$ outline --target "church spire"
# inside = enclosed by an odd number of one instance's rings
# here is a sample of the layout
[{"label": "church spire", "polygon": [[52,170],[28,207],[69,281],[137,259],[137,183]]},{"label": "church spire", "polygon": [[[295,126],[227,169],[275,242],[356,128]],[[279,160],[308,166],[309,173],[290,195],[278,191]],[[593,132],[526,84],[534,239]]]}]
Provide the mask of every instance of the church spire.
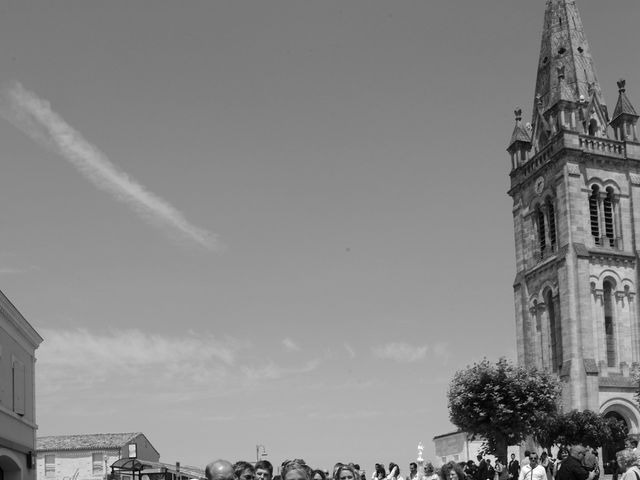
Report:
[{"label": "church spire", "polygon": [[[540,98],[542,112],[546,112],[560,101],[567,100],[572,97],[577,101],[583,99],[587,102],[594,100],[607,112],[588,44],[575,0],[547,0],[538,67],[535,96]],[[537,109],[538,99],[534,103],[534,113]],[[562,71],[562,75],[557,74]]]}]

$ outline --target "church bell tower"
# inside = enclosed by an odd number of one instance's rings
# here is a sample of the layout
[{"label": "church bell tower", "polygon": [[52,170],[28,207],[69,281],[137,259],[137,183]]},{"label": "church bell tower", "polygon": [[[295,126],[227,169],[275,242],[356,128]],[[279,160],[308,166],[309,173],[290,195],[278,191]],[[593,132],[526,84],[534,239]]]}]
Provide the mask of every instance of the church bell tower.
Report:
[{"label": "church bell tower", "polygon": [[625,80],[618,81],[618,100],[611,116],[605,103],[590,50],[575,0],[547,0],[532,111],[531,123],[523,124],[521,109],[516,110],[515,126],[507,149],[511,162],[509,194],[513,200],[516,264],[516,275],[514,283],[518,363],[555,372],[562,381],[562,409],[588,409],[624,420],[632,434],[640,434],[640,412],[634,396],[638,385],[634,378],[640,359],[640,312],[638,306],[640,231],[640,147],[636,127],[638,116],[627,95]]}]

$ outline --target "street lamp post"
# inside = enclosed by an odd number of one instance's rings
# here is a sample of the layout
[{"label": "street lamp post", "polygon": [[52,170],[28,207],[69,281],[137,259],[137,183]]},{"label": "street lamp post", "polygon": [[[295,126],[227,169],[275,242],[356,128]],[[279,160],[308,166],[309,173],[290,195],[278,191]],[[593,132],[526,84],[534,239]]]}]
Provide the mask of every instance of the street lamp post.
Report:
[{"label": "street lamp post", "polygon": [[[267,455],[266,449],[264,445],[260,444],[259,444],[257,445],[256,446],[256,462],[258,462],[259,461],[261,457],[266,457]],[[262,450],[262,453],[259,452]]]}]

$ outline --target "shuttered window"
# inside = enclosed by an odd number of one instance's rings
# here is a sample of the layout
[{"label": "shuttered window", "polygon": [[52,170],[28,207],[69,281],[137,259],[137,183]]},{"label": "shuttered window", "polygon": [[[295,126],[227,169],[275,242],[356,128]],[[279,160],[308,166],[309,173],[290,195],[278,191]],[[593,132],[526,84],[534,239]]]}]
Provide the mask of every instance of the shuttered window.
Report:
[{"label": "shuttered window", "polygon": [[45,477],[50,478],[55,477],[55,455],[53,454],[46,454],[45,457]]},{"label": "shuttered window", "polygon": [[25,415],[25,365],[18,360],[13,360],[13,410],[17,415]]}]

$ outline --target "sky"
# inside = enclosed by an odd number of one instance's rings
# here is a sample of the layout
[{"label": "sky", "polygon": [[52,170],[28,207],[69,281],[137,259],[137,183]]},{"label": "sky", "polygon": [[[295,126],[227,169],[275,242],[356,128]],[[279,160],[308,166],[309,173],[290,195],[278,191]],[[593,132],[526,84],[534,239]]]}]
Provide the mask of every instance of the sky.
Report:
[{"label": "sky", "polygon": [[[0,287],[45,340],[37,351],[36,387],[38,435],[142,431],[167,462],[201,466],[217,458],[255,460],[256,445],[263,445],[270,462],[299,457],[316,467],[329,468],[337,461],[355,461],[371,474],[375,462],[398,462],[405,473],[423,441],[426,459],[435,460],[432,437],[455,430],[448,418],[446,391],[454,372],[482,359],[516,358],[512,285],[515,273],[507,146],[518,105],[530,118],[545,1],[541,0],[360,0],[74,1],[30,2],[8,0],[0,3],[0,203]],[[639,2],[635,0],[579,0],[578,4],[607,104],[615,106],[617,78],[626,77],[629,99],[640,107]]]}]

